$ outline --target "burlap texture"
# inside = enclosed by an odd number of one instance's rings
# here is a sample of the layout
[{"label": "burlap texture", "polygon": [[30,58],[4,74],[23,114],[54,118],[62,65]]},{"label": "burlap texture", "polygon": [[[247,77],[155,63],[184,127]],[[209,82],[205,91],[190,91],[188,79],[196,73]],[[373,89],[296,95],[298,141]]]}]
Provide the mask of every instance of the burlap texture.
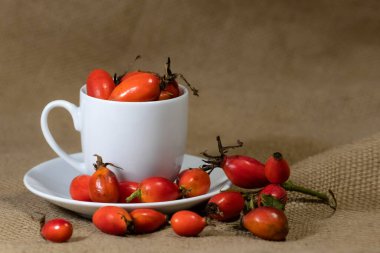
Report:
[{"label": "burlap texture", "polygon": [[[2,222],[0,242],[2,246],[0,250],[6,252],[15,251],[36,252],[58,250],[88,252],[97,251],[117,252],[125,249],[149,252],[176,252],[180,251],[191,252],[199,251],[206,252],[231,251],[248,252],[271,252],[277,250],[284,252],[378,252],[380,245],[379,237],[380,219],[380,179],[379,175],[380,161],[380,134],[358,142],[325,152],[293,165],[292,177],[295,182],[323,191],[331,188],[335,193],[339,204],[336,213],[324,204],[300,201],[297,194],[290,194],[290,200],[286,210],[289,220],[290,232],[286,242],[275,243],[265,241],[255,238],[247,232],[239,228],[239,222],[227,223],[218,223],[214,226],[207,227],[198,238],[181,238],[175,235],[171,229],[167,228],[150,235],[119,237],[106,235],[98,231],[89,221],[46,202],[30,194],[21,186],[21,182],[17,176],[2,183],[0,207],[2,211]],[[75,229],[74,235],[70,242],[60,245],[46,242],[39,235],[39,226],[38,219],[42,213],[46,213],[48,219],[55,217],[63,217],[72,221]],[[5,160],[5,164],[14,162]]]},{"label": "burlap texture", "polygon": [[[109,252],[132,251],[155,252],[218,252],[222,251],[253,252],[380,252],[379,176],[380,124],[379,74],[380,50],[379,16],[380,4],[376,1],[285,1],[55,1],[0,1],[0,170],[1,174],[0,191],[0,252]],[[220,224],[206,229],[199,238],[182,238],[175,236],[169,228],[150,235],[123,238],[105,235],[97,231],[89,221],[46,202],[28,192],[22,184],[22,177],[32,167],[55,156],[43,139],[39,124],[40,113],[48,102],[55,99],[65,99],[77,104],[79,88],[92,68],[100,67],[121,73],[138,53],[144,56],[138,67],[162,72],[165,56],[172,56],[173,71],[181,72],[202,92],[199,98],[190,97],[189,120],[188,153],[197,155],[204,150],[215,151],[215,136],[220,134],[226,144],[242,138],[246,146],[239,152],[264,160],[274,151],[280,151],[292,162],[292,177],[294,181],[322,190],[333,189],[339,201],[338,211],[333,214],[330,208],[320,204],[295,202],[296,194],[287,209],[291,229],[287,242],[276,243],[259,240],[243,231],[234,229],[237,224]],[[55,244],[46,242],[39,237],[39,224],[30,217],[38,217],[39,213],[46,213],[48,218],[65,217],[73,222],[75,230],[71,243]],[[79,152],[79,136],[73,129],[70,117],[66,112],[57,109],[50,118],[52,133],[67,152]],[[372,137],[337,148],[333,148],[372,135]]]}]

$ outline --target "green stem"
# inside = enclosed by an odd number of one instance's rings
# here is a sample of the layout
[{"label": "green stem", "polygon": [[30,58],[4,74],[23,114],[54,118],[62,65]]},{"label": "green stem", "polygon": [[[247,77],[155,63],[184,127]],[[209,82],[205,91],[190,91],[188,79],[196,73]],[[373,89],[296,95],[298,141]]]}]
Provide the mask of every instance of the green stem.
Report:
[{"label": "green stem", "polygon": [[243,212],[246,213],[247,213],[253,209],[255,208],[255,198],[257,194],[258,193],[247,192],[243,192],[245,193],[241,193],[244,199],[244,208]]},{"label": "green stem", "polygon": [[129,197],[126,198],[126,202],[129,203],[134,199],[137,198],[141,199],[141,191],[142,190],[138,189],[136,191],[132,193]]},{"label": "green stem", "polygon": [[330,189],[329,192],[331,194],[334,203],[331,203],[329,196],[325,193],[317,192],[319,191],[314,190],[298,185],[295,184],[290,180],[282,184],[282,186],[285,190],[290,191],[300,192],[301,193],[319,198],[320,199],[327,204],[332,208],[335,210],[337,206],[337,203],[334,195]]}]

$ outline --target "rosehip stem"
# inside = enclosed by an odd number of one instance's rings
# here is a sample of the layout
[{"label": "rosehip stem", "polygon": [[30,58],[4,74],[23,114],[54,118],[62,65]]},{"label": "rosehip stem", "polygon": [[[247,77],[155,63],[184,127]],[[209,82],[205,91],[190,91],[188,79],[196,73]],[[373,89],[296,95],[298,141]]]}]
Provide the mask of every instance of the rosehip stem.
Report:
[{"label": "rosehip stem", "polygon": [[126,202],[129,203],[135,199],[136,198],[140,199],[141,201],[141,191],[142,190],[138,189],[136,191],[132,193],[129,197],[126,198]]},{"label": "rosehip stem", "polygon": [[325,203],[331,207],[332,209],[336,210],[337,206],[337,201],[335,197],[335,196],[331,190],[329,190],[329,192],[333,200],[333,204],[331,201],[329,197],[326,193],[322,193],[315,190],[310,189],[299,185],[294,184],[293,182],[289,180],[281,185],[284,189],[288,191],[292,191],[297,192],[316,197],[320,199]]},{"label": "rosehip stem", "polygon": [[95,157],[97,157],[97,161],[93,165],[95,169],[96,170],[100,168],[101,167],[108,167],[106,166],[110,165],[118,169],[123,170],[122,168],[117,166],[112,163],[103,163],[102,158],[100,155],[94,154]]},{"label": "rosehip stem", "polygon": [[247,212],[255,208],[255,194],[248,194],[250,195],[246,195],[244,196],[243,194],[245,200],[245,204],[244,207],[246,212],[247,210]]},{"label": "rosehip stem", "polygon": [[173,74],[170,67],[171,61],[170,56],[169,58],[168,56],[167,61],[165,64],[165,69],[167,77],[169,77],[173,75]]},{"label": "rosehip stem", "polygon": [[199,96],[199,90],[192,86],[187,80],[181,73],[172,73],[170,66],[171,62],[170,58],[169,56],[165,65],[165,69],[166,73],[163,78],[165,85],[169,82],[178,78],[180,78],[183,80],[193,93],[193,95],[198,96]]},{"label": "rosehip stem", "polygon": [[223,156],[227,153],[229,149],[233,149],[238,148],[243,146],[243,142],[239,140],[237,140],[237,144],[236,145],[224,146],[222,144],[220,136],[217,136],[216,139],[218,144],[218,148],[221,155],[222,156]]},{"label": "rosehip stem", "polygon": [[219,155],[211,155],[207,153],[207,151],[202,152],[201,155],[202,155],[208,159],[203,161],[208,164],[202,166],[202,169],[210,174],[216,167],[220,167],[222,162],[224,158],[228,152],[228,150],[238,148],[243,146],[243,142],[239,140],[237,140],[237,144],[236,145],[224,146],[222,144],[220,136],[217,136],[216,138],[218,146]]},{"label": "rosehip stem", "polygon": [[134,60],[134,61],[129,63],[127,69],[122,75],[118,75],[117,73],[114,73],[113,80],[116,86],[120,84],[123,77],[131,70],[133,66],[137,61],[138,60],[142,58],[141,55],[137,55]]}]

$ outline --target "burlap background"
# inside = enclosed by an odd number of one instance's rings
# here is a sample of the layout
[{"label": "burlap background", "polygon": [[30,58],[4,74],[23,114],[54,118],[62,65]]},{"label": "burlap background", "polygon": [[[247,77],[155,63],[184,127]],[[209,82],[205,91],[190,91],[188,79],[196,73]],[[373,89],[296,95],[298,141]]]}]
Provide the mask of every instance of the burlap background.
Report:
[{"label": "burlap background", "polygon": [[[380,252],[380,198],[379,185],[380,151],[379,118],[380,100],[379,70],[380,56],[380,4],[375,1],[141,1],[4,1],[0,1],[0,169],[1,173],[0,194],[0,252],[101,252],[137,251],[156,252],[234,251],[245,252]],[[245,141],[245,148],[240,151],[263,160],[274,151],[282,151],[294,165],[292,176],[295,181],[323,190],[333,188],[341,205],[333,216],[330,209],[322,205],[291,202],[287,210],[291,229],[287,243],[273,243],[256,239],[245,232],[233,229],[236,224],[221,224],[215,227],[208,227],[199,238],[184,239],[175,236],[169,228],[151,235],[124,238],[102,235],[88,221],[44,201],[28,192],[22,184],[22,176],[32,167],[55,156],[43,139],[39,126],[40,112],[46,103],[56,98],[78,102],[78,91],[90,70],[96,67],[121,72],[138,53],[143,55],[139,68],[161,71],[166,56],[172,57],[174,71],[181,72],[201,90],[201,98],[190,98],[188,153],[197,154],[205,149],[215,150],[215,136],[220,133],[226,143],[239,138]],[[38,236],[38,222],[31,220],[39,212],[47,213],[49,217],[66,217],[74,223],[75,233],[70,243],[58,245],[46,242]],[[79,136],[73,129],[68,113],[58,110],[50,116],[51,127],[59,143],[69,152],[79,152]],[[372,135],[372,137],[338,148],[333,147]]]}]

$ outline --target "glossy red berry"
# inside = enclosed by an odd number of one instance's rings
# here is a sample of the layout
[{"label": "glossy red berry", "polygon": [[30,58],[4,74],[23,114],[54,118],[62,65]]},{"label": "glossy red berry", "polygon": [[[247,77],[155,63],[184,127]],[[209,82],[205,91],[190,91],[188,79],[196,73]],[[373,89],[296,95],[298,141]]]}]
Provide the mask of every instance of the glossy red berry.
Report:
[{"label": "glossy red berry", "polygon": [[217,194],[210,199],[206,207],[206,211],[209,217],[221,221],[231,221],[235,220],[239,218],[242,211],[243,211],[245,202],[243,197],[240,192],[234,192],[222,192]]},{"label": "glossy red berry", "polygon": [[[258,196],[257,200],[258,206],[276,205],[277,206],[273,206],[276,207],[283,210],[288,199],[287,197],[287,193],[285,189],[279,185],[275,184],[269,184],[261,190]],[[282,206],[278,205],[278,207],[275,202],[274,204],[273,201],[266,201],[270,203],[266,203],[265,195],[273,198],[279,201],[281,205]]]},{"label": "glossy red berry", "polygon": [[226,175],[230,180],[233,184],[239,187],[249,189],[260,188],[265,186],[269,183],[265,175],[264,170],[264,165],[256,159],[247,156],[235,155],[233,156],[225,156],[223,161],[221,165]]},{"label": "glossy red berry", "polygon": [[156,74],[147,72],[137,72],[120,83],[112,92],[109,97],[109,100],[117,101],[130,102],[140,102],[153,101],[158,99],[160,94],[160,85],[161,81],[160,77]]},{"label": "glossy red berry", "polygon": [[234,155],[230,156],[226,155],[228,150],[235,148],[242,147],[243,143],[238,140],[237,145],[231,146],[223,146],[221,142],[221,138],[217,135],[217,140],[220,156],[215,156],[209,155],[205,152],[202,153],[209,159],[205,162],[208,164],[203,166],[203,168],[208,170],[212,170],[217,167],[222,168],[224,172],[230,181],[236,186],[242,188],[251,189],[264,187],[266,185],[270,183],[265,176],[264,165],[259,161],[251,157],[239,155]]},{"label": "glossy red berry", "polygon": [[265,165],[265,175],[269,182],[273,184],[281,184],[287,181],[290,175],[290,170],[289,166],[287,162],[283,157],[281,153],[277,152],[276,152],[268,159]]},{"label": "glossy red berry", "polygon": [[145,203],[152,202],[158,202],[175,200],[179,198],[180,194],[179,188],[176,184],[165,178],[161,177],[151,177],[144,180],[139,184],[139,188],[126,199],[129,204],[133,199],[138,198],[141,202]]},{"label": "glossy red berry", "polygon": [[[138,189],[139,183],[130,181],[122,181],[120,182],[119,183],[119,203],[126,203],[126,199],[134,192]],[[138,203],[142,202],[138,199],[140,198],[136,198],[132,200],[131,203]]]},{"label": "glossy red berry", "polygon": [[101,231],[108,234],[117,235],[124,235],[133,231],[133,223],[132,218],[128,212],[121,207],[113,206],[105,206],[98,209],[93,215],[92,220],[94,225]]},{"label": "glossy red berry", "polygon": [[260,207],[252,210],[242,217],[242,225],[253,234],[258,237],[267,240],[277,241],[281,241],[285,240],[289,230],[288,225],[288,221],[286,216],[283,211],[280,210],[273,207]]},{"label": "glossy red berry", "polygon": [[115,85],[113,80],[109,73],[102,69],[94,69],[89,75],[86,82],[87,95],[97,98],[107,100],[113,91],[115,87]]},{"label": "glossy red berry", "polygon": [[181,172],[178,177],[178,183],[177,183],[179,187],[183,193],[184,197],[193,197],[202,195],[208,193],[210,188],[211,182],[209,174],[204,171],[203,169],[197,168],[191,168]]},{"label": "glossy red berry", "polygon": [[162,213],[152,209],[135,209],[130,213],[133,219],[134,229],[134,233],[138,234],[147,233],[151,233],[158,230],[160,228],[167,222],[167,216]]},{"label": "glossy red berry", "polygon": [[188,237],[196,236],[201,233],[207,224],[205,218],[200,216],[196,213],[191,211],[184,210],[182,211],[176,212],[172,217],[170,221],[173,231],[178,235]]},{"label": "glossy red berry", "polygon": [[97,155],[97,161],[95,165],[95,172],[91,176],[89,182],[89,195],[91,200],[95,202],[114,203],[118,202],[119,198],[119,184],[116,176],[111,170],[106,167],[109,163],[103,163],[102,158]]},{"label": "glossy red berry", "polygon": [[80,201],[91,201],[89,193],[89,186],[90,178],[92,178],[88,175],[79,175],[72,180],[70,186],[70,195],[72,198],[72,199]]},{"label": "glossy red berry", "polygon": [[50,241],[59,243],[68,241],[71,237],[73,232],[73,228],[71,223],[64,219],[58,218],[57,219],[53,219],[47,222],[42,226],[41,230],[41,234],[43,238]]}]

